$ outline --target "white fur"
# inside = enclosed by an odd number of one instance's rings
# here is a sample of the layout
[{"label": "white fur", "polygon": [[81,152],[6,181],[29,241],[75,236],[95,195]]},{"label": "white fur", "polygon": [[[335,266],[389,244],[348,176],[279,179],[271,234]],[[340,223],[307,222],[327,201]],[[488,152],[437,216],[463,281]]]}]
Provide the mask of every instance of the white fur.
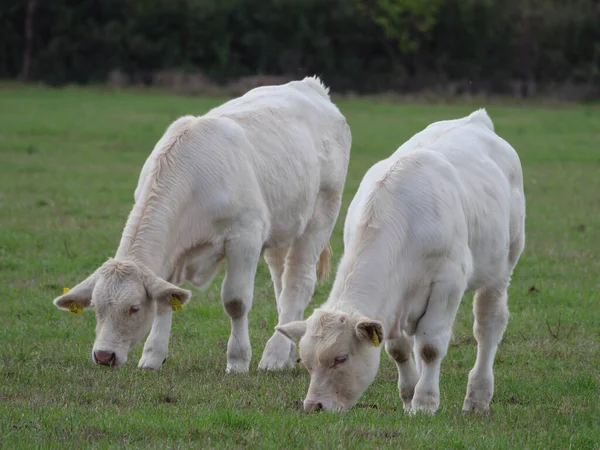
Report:
[{"label": "white fur", "polygon": [[[311,373],[311,385],[305,403],[306,410],[319,403],[324,409],[344,409],[352,407],[377,374],[379,349],[368,339],[358,339],[356,333],[342,332],[365,320],[375,321],[384,330],[386,350],[398,365],[400,394],[406,410],[435,412],[439,405],[439,366],[446,353],[456,312],[464,292],[474,290],[474,333],[478,343],[477,361],[471,373],[463,409],[467,411],[487,411],[493,394],[493,362],[508,319],[507,290],[512,272],[524,247],[525,202],[520,161],[514,149],[494,132],[492,121],[483,109],[464,118],[433,123],[410,139],[388,158],[375,164],[366,174],[349,208],[344,229],[345,249],[329,299],[306,320],[277,328],[293,340],[299,341],[304,364],[315,367],[314,346],[320,346],[321,352],[330,355],[323,366],[331,366],[333,356],[347,354],[349,359],[334,370]],[[344,379],[345,395],[341,397],[339,379]],[[325,321],[330,327],[317,326]],[[411,356],[414,341],[414,361]]]},{"label": "white fur", "polygon": [[[300,319],[313,293],[318,274],[325,272],[329,254],[328,242],[339,212],[351,145],[351,133],[344,117],[329,99],[328,90],[318,78],[312,77],[282,85],[257,88],[210,111],[202,117],[184,116],[170,125],[143,166],[134,196],[135,203],[127,221],[116,256],[87,280],[54,301],[63,310],[72,302],[95,307],[98,321],[94,360],[104,352],[114,352],[113,366],[125,363],[129,349],[150,329],[149,318],[153,321],[140,363],[140,367],[158,369],[166,357],[171,326],[170,297],[175,294],[184,304],[190,293],[175,286],[187,279],[200,288],[211,281],[223,260],[227,261],[227,273],[222,288],[223,305],[231,320],[232,329],[227,351],[227,371],[248,371],[251,355],[247,316],[252,304],[256,266],[263,249],[274,283],[280,325]],[[267,344],[259,368],[280,369],[295,365],[298,356],[296,348],[284,337],[275,332]],[[153,294],[148,285],[167,283]],[[118,276],[125,268],[129,276]],[[131,314],[131,306],[142,310]],[[145,317],[134,323],[134,317]]]}]

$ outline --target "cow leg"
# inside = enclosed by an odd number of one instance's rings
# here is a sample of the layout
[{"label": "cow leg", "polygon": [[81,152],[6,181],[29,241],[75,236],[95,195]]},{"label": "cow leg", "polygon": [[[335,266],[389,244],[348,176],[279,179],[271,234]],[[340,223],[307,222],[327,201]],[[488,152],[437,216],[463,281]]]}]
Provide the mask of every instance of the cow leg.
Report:
[{"label": "cow leg", "polygon": [[232,233],[232,237],[227,239],[225,247],[225,256],[227,263],[227,271],[222,287],[222,300],[225,311],[230,316],[231,330],[227,351],[227,372],[248,372],[251,358],[251,350],[248,326],[248,314],[252,305],[255,273],[262,248],[263,240],[260,232],[254,232],[247,230]]},{"label": "cow leg", "polygon": [[[267,249],[265,252],[265,260],[269,267],[274,288],[278,315],[281,311],[281,304],[280,306],[282,288],[283,276],[285,265],[285,259],[288,252],[289,248],[284,248],[280,249]],[[295,346],[292,346],[290,353],[290,359],[298,359],[297,350]]]},{"label": "cow leg", "polygon": [[280,312],[280,300],[282,288],[282,279],[284,271],[285,259],[289,248],[272,248],[270,249],[266,249],[264,253],[264,258],[268,265],[273,283],[278,313]]},{"label": "cow leg", "polygon": [[416,340],[414,340],[413,351],[414,358],[416,371],[420,376],[422,363],[421,360],[420,355],[418,350]]},{"label": "cow leg", "polygon": [[[160,306],[154,319],[151,331],[145,343],[143,353],[138,365],[139,368],[158,370],[167,359],[172,320],[172,310],[167,306]],[[222,255],[220,251],[210,248],[201,247],[196,251],[188,255],[185,260],[182,267],[176,269],[169,282],[178,285],[183,281],[188,280],[199,288],[206,286],[214,277],[218,270]]]},{"label": "cow leg", "polygon": [[411,403],[414,393],[414,389],[419,377],[418,373],[413,362],[412,351],[414,338],[402,333],[402,337],[395,339],[388,339],[385,343],[385,347],[388,354],[396,363],[398,371],[398,387],[405,411],[411,410]]},{"label": "cow leg", "polygon": [[425,313],[418,323],[415,335],[417,352],[421,360],[421,367],[419,379],[416,385],[411,407],[411,414],[420,411],[434,413],[438,410],[440,400],[439,381],[441,363],[447,352],[450,339],[453,322],[465,288],[465,283],[455,281],[461,279],[460,274],[451,272],[442,277],[442,281],[434,281]]},{"label": "cow leg", "polygon": [[138,364],[139,368],[154,370],[158,370],[166,360],[168,352],[169,341],[171,329],[172,317],[172,311],[168,306],[159,308],[153,321],[151,331],[145,343],[141,359]]},{"label": "cow leg", "polygon": [[[307,239],[305,235],[293,242],[287,257],[286,264],[278,308],[278,325],[302,319],[304,310],[312,297],[317,278],[316,273],[316,266],[319,256],[319,245],[312,237]],[[276,331],[266,344],[258,369],[277,370],[293,367],[297,361],[297,351],[294,344],[281,334]]]},{"label": "cow leg", "polygon": [[[322,251],[328,243],[338,213],[342,195],[321,193],[315,208],[315,213],[309,222],[303,235],[296,239],[291,246],[287,255],[286,259],[279,305],[279,325],[302,319],[306,307],[312,298],[317,278],[316,266]],[[275,332],[266,344],[258,369],[271,370],[279,370],[294,367],[298,360],[299,356],[295,345],[279,332]]]},{"label": "cow leg", "polygon": [[469,374],[467,391],[463,406],[463,411],[488,412],[494,389],[493,365],[498,346],[501,340],[507,324],[509,314],[507,302],[507,290],[505,286],[498,289],[484,288],[477,291],[474,297],[473,311],[475,317],[473,332],[478,343],[476,362]]}]

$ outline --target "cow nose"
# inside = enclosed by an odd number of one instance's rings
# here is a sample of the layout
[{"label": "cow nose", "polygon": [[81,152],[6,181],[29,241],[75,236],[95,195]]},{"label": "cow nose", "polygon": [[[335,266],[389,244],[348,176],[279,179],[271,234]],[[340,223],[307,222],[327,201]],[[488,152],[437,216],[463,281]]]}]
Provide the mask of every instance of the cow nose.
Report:
[{"label": "cow nose", "polygon": [[320,402],[316,402],[309,401],[305,402],[304,407],[305,412],[320,411],[324,410],[323,409],[323,404]]},{"label": "cow nose", "polygon": [[104,365],[111,366],[114,364],[115,360],[115,354],[114,352],[98,350],[99,351],[94,351],[94,355],[96,363],[99,364]]}]

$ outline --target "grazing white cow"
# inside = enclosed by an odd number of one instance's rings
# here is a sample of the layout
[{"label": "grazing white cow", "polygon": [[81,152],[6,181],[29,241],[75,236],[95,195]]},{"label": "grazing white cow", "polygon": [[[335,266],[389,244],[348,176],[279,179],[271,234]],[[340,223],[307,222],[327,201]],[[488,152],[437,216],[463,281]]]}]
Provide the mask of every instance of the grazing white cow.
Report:
[{"label": "grazing white cow", "polygon": [[[492,122],[483,109],[464,118],[434,123],[411,138],[390,157],[377,163],[367,172],[349,208],[344,231],[345,249],[329,299],[305,321],[296,321],[276,328],[299,345],[301,358],[312,378],[304,404],[305,410],[321,409],[339,411],[350,408],[376,377],[380,359],[380,342],[384,341],[387,352],[396,362],[399,374],[398,386],[405,410],[434,412],[438,409],[440,364],[447,351],[455,315],[464,292],[474,291],[474,334],[478,343],[477,361],[470,373],[463,411],[487,411],[493,394],[493,361],[508,320],[507,292],[512,272],[524,247],[525,204],[520,161],[516,151],[495,133]],[[416,365],[411,356],[413,349]]]},{"label": "grazing white cow", "polygon": [[[201,288],[211,281],[223,260],[227,261],[227,272],[222,287],[223,306],[232,321],[227,353],[227,372],[248,372],[251,355],[247,317],[252,305],[256,266],[263,251],[273,280],[280,325],[300,319],[313,294],[316,281],[328,272],[329,258],[328,242],[339,213],[351,146],[351,133],[344,117],[329,98],[328,90],[316,76],[283,85],[257,88],[210,111],[202,117],[185,116],[172,123],[144,164],[134,196],[135,203],[127,221],[116,255],[85,280],[53,301],[57,307],[75,312],[94,307],[97,318],[96,338],[92,352],[92,360],[100,364],[117,366],[125,363],[130,349],[150,331],[139,366],[151,369],[160,369],[167,355],[173,309],[177,310],[190,299],[191,292],[176,286],[186,280]],[[298,359],[296,347],[281,334],[274,332],[265,348],[259,368],[273,370],[294,366]]]}]

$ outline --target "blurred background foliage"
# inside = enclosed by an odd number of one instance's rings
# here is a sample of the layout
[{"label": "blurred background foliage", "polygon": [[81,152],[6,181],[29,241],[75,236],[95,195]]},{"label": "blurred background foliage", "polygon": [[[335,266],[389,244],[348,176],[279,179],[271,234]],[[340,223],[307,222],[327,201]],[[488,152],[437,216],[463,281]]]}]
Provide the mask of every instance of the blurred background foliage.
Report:
[{"label": "blurred background foliage", "polygon": [[370,92],[415,90],[452,83],[467,83],[491,92],[504,92],[518,85],[524,95],[532,86],[562,84],[600,86],[600,2],[592,0],[53,0],[0,0],[0,77],[42,81],[51,84],[105,82],[111,72],[118,71],[131,82],[152,84],[157,71],[167,70],[201,74],[213,83],[225,83],[243,77],[262,75],[284,75],[296,77],[315,73],[323,76],[338,91]]}]

